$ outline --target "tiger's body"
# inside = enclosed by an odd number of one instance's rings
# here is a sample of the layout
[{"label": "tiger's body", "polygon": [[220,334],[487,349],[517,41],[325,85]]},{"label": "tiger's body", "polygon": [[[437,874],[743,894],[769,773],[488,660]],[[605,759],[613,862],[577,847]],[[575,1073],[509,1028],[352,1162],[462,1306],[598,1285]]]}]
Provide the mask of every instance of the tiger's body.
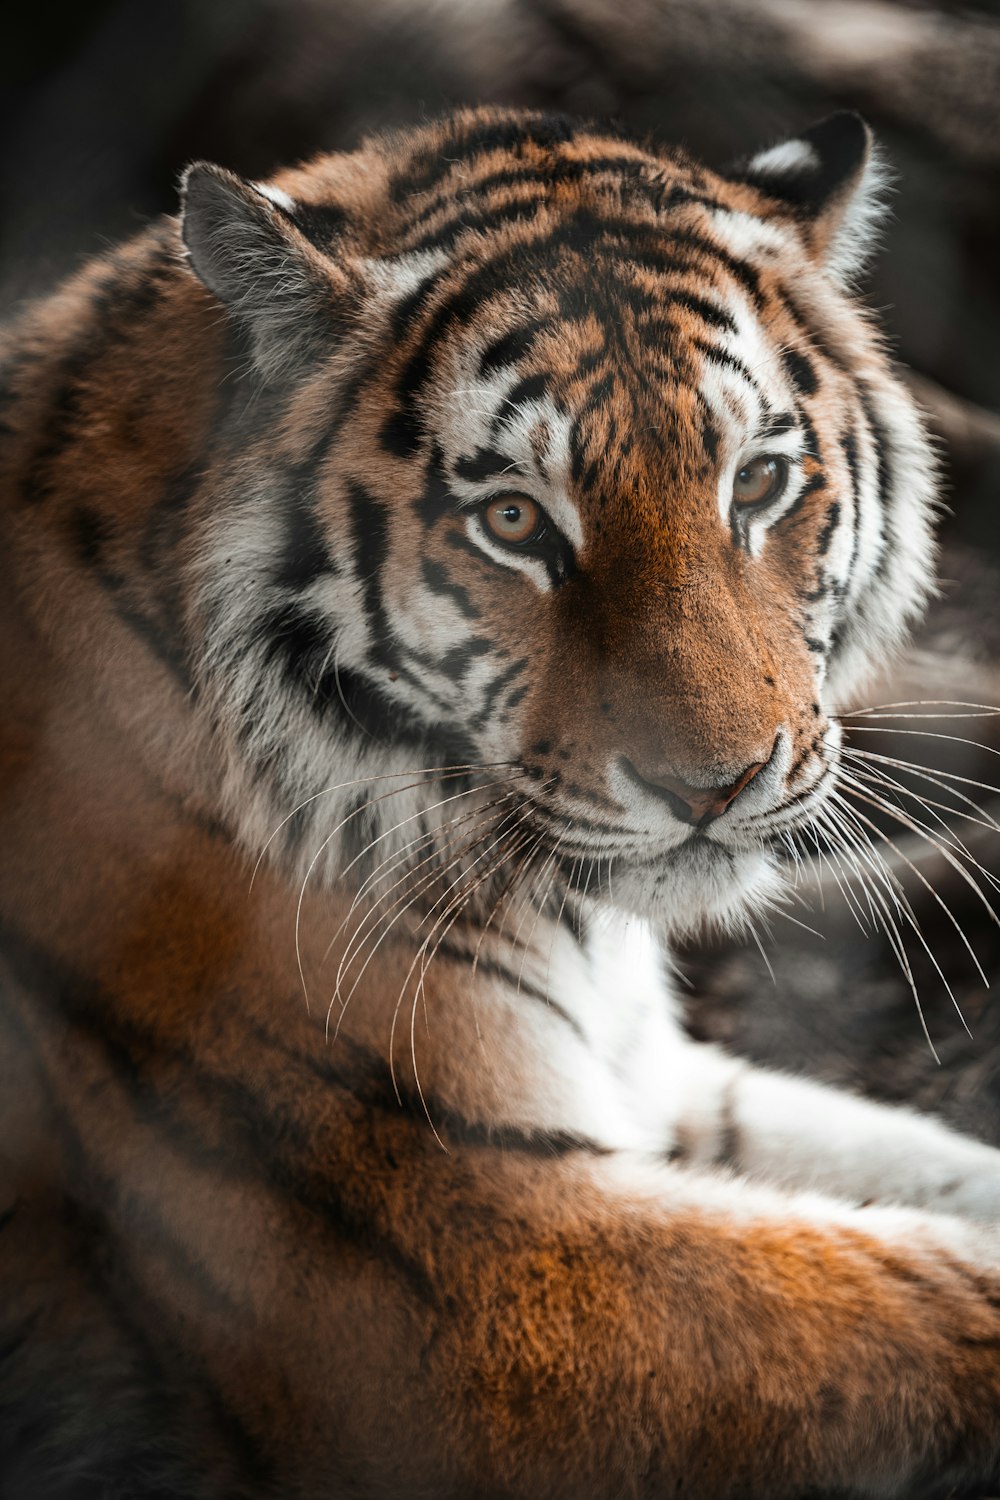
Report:
[{"label": "tiger's body", "polygon": [[1000,1157],[930,1121],[757,1070],[683,1037],[653,933],[748,919],[782,888],[775,850],[792,830],[825,819],[838,772],[835,709],[918,613],[930,586],[933,467],[918,420],[869,323],[844,288],[869,216],[873,169],[861,124],[841,118],[724,176],[564,120],[481,110],[313,163],[260,188],[205,166],[188,176],[185,213],[96,262],[12,327],[4,346],[0,496],[6,558],[2,836],[0,1472],[8,1496],[501,1497],[950,1495],[1000,1479]]}]

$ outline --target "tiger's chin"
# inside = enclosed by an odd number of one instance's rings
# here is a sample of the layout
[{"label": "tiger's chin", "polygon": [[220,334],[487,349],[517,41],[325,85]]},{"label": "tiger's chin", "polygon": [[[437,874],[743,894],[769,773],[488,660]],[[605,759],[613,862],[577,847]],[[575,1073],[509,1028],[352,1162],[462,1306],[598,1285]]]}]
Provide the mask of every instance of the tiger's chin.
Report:
[{"label": "tiger's chin", "polygon": [[786,879],[774,854],[766,850],[732,850],[707,839],[692,840],[648,862],[613,871],[613,903],[622,909],[649,919],[667,940],[679,940],[706,930],[731,933],[748,929],[754,918],[772,906],[786,890]]}]

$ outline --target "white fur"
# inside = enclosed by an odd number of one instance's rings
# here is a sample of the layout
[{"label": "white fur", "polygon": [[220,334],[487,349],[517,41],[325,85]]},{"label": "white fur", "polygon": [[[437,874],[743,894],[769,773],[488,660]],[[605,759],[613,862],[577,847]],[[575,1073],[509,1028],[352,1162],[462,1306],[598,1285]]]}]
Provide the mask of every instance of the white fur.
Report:
[{"label": "white fur", "polygon": [[791,174],[806,168],[816,168],[819,164],[819,159],[815,150],[806,140],[788,140],[757,154],[752,160],[751,165],[754,171],[767,175],[774,174]]},{"label": "white fur", "polygon": [[850,286],[862,274],[878,247],[886,213],[885,200],[893,176],[878,146],[873,144],[859,183],[848,199],[825,253],[824,263],[831,276],[839,282]]},{"label": "white fur", "polygon": [[275,186],[255,181],[252,186],[270,201],[290,215],[294,215],[298,206],[293,198],[283,190]]}]

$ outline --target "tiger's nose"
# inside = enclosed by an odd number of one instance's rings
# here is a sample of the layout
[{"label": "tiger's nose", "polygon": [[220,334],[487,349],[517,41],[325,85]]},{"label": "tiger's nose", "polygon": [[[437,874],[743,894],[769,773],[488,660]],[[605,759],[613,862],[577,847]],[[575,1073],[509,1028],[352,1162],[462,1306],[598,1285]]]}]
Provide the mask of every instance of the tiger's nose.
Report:
[{"label": "tiger's nose", "polygon": [[661,773],[651,776],[645,775],[626,759],[625,766],[641,786],[667,803],[673,813],[680,821],[701,828],[721,816],[758,773],[769,762],[763,761],[751,764],[729,785],[703,788],[695,787],[680,779]]}]

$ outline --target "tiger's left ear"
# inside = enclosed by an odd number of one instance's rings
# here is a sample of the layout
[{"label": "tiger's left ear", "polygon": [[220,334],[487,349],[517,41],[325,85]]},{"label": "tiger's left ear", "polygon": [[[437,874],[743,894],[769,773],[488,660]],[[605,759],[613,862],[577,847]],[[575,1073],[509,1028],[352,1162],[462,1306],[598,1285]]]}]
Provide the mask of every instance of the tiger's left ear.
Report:
[{"label": "tiger's left ear", "polygon": [[803,228],[808,248],[841,282],[848,283],[861,272],[876,247],[878,231],[885,214],[884,193],[890,179],[866,122],[856,113],[844,111],[831,115],[801,135],[759,153],[730,174],[754,186],[792,212]]}]

